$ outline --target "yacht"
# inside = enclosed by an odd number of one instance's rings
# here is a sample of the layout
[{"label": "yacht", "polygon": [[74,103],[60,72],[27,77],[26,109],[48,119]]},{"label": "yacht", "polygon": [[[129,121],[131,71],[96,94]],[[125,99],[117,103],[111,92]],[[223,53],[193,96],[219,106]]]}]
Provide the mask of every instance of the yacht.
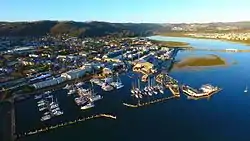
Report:
[{"label": "yacht", "polygon": [[148,91],[148,95],[151,96],[153,95],[152,92]]},{"label": "yacht", "polygon": [[44,95],[49,94],[51,93],[51,91],[47,91],[43,93],[46,94]]},{"label": "yacht", "polygon": [[63,111],[57,110],[59,111],[56,111],[52,113],[54,116],[58,116],[63,114]]},{"label": "yacht", "polygon": [[82,110],[88,109],[94,107],[94,104],[92,103],[88,103],[88,104],[81,107],[81,111]]},{"label": "yacht", "polygon": [[53,95],[50,95],[44,98],[50,99],[48,98],[53,98]]},{"label": "yacht", "polygon": [[141,93],[137,94],[139,95],[139,98],[143,98]]},{"label": "yacht", "polygon": [[54,104],[49,107],[52,109],[57,108],[59,105],[58,104]]},{"label": "yacht", "polygon": [[247,93],[248,92],[248,88],[247,85],[244,91],[244,93]]},{"label": "yacht", "polygon": [[39,107],[39,111],[42,111],[47,109],[45,106],[40,108]]},{"label": "yacht", "polygon": [[160,88],[159,91],[161,94],[164,94],[164,92],[163,88]]},{"label": "yacht", "polygon": [[113,87],[107,84],[104,84],[104,86],[103,84],[101,88],[105,91],[109,91],[113,90]]},{"label": "yacht", "polygon": [[110,85],[111,85],[117,89],[119,89],[123,87],[124,87],[124,86],[121,81],[119,77],[118,78],[118,73],[117,76],[117,81],[115,82],[111,82]]},{"label": "yacht", "polygon": [[38,95],[35,95],[34,99],[38,99],[42,98],[42,94]]},{"label": "yacht", "polygon": [[87,103],[87,100],[83,97],[79,97],[75,98],[75,100],[76,104],[80,106],[81,105],[83,105]]},{"label": "yacht", "polygon": [[139,96],[138,93],[137,95],[136,93],[135,96],[138,100]]},{"label": "yacht", "polygon": [[45,112],[44,115],[49,115],[49,112]]},{"label": "yacht", "polygon": [[69,89],[73,86],[68,84],[62,89]]},{"label": "yacht", "polygon": [[38,106],[38,107],[46,105],[45,104],[45,102],[41,102],[43,103],[39,103]]},{"label": "yacht", "polygon": [[52,113],[60,110],[60,108],[58,107],[56,108],[51,110]]},{"label": "yacht", "polygon": [[43,103],[46,101],[42,99],[43,100],[41,100],[37,102],[38,104]]},{"label": "yacht", "polygon": [[71,89],[70,91],[69,89],[68,95],[74,94],[76,91],[75,89]]},{"label": "yacht", "polygon": [[46,115],[42,117],[41,120],[41,121],[45,121],[50,119],[52,117],[50,115]]},{"label": "yacht", "polygon": [[91,102],[97,101],[103,98],[101,95],[94,95],[96,96],[92,96],[90,99]]},{"label": "yacht", "polygon": [[84,83],[85,82],[80,82],[74,85],[77,87],[81,87]]}]

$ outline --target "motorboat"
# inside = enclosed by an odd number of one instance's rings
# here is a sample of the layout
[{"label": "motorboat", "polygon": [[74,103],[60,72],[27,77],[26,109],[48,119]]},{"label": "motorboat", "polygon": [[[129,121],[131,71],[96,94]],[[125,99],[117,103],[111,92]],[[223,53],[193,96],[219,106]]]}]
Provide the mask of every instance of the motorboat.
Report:
[{"label": "motorboat", "polygon": [[85,110],[91,108],[95,106],[93,103],[89,103],[81,107],[81,110]]},{"label": "motorboat", "polygon": [[50,119],[52,117],[50,115],[46,115],[42,117],[41,120],[41,121],[45,121]]}]

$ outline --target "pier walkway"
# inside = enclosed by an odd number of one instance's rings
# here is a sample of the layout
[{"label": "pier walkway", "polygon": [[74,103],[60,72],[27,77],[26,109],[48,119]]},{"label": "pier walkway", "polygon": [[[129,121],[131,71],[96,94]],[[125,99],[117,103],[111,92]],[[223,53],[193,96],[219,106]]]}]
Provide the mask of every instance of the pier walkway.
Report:
[{"label": "pier walkway", "polygon": [[171,99],[176,98],[176,96],[170,96],[168,97],[163,98],[159,99],[158,99],[143,103],[139,103],[135,105],[133,104],[124,103],[122,104],[128,107],[135,108],[136,108],[149,105],[152,104],[153,104],[165,101]]},{"label": "pier walkway", "polygon": [[47,127],[39,129],[34,129],[36,130],[25,132],[26,133],[21,133],[17,134],[17,138],[21,138],[23,137],[32,135],[37,134],[43,132],[44,132],[55,129],[57,128],[66,126],[74,124],[88,120],[96,118],[101,118],[101,117],[113,119],[117,119],[115,118],[117,117],[109,114],[96,114],[98,115],[89,116],[91,117],[80,118],[73,121],[69,121],[64,123],[59,123],[61,124],[54,125]]}]

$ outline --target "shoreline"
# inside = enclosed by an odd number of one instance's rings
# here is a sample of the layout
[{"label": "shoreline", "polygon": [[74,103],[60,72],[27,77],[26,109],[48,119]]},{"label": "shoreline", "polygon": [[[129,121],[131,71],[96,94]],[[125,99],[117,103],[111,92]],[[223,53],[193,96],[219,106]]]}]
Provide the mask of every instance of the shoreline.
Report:
[{"label": "shoreline", "polygon": [[250,47],[250,41],[248,42],[240,40],[233,40],[221,39],[215,38],[201,37],[197,37],[186,35],[182,33],[168,33],[164,34],[165,33],[161,34],[155,34],[155,36],[159,36],[172,37],[183,37],[187,38],[200,39],[207,39],[221,41],[233,43],[236,43],[248,46]]}]

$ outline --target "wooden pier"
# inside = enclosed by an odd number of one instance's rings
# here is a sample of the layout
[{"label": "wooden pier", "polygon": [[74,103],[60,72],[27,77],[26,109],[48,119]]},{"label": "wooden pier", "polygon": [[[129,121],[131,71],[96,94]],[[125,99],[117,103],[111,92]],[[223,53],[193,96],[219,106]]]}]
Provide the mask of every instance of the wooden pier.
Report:
[{"label": "wooden pier", "polygon": [[73,121],[69,121],[64,123],[59,123],[61,124],[54,125],[47,127],[39,129],[37,129],[23,133],[21,133],[17,134],[17,137],[20,138],[27,136],[29,136],[43,132],[44,132],[55,129],[57,128],[66,126],[74,124],[88,120],[96,118],[100,118],[102,117],[107,118],[116,119],[116,116],[115,116],[108,114],[97,114],[99,115],[94,115],[89,117],[81,118],[77,119]]},{"label": "wooden pier", "polygon": [[163,83],[165,87],[169,89],[174,96],[179,97],[180,97],[180,89],[178,83],[178,81],[171,77],[167,75],[165,76],[171,81],[169,82],[163,82],[163,74],[160,74],[156,76],[156,82],[160,83],[161,84]]},{"label": "wooden pier", "polygon": [[160,103],[158,102],[163,102],[170,99],[176,98],[176,96],[168,96],[170,97],[166,97],[164,98],[158,99],[143,103],[139,103],[135,105],[133,104],[124,103],[122,104],[128,107],[135,108],[146,106],[151,104]]},{"label": "wooden pier", "polygon": [[213,95],[221,91],[222,89],[223,88],[219,88],[218,90],[207,94],[202,96],[191,96],[187,94],[184,92],[184,94],[188,97],[186,98],[196,100],[203,99],[207,98],[208,99]]}]

